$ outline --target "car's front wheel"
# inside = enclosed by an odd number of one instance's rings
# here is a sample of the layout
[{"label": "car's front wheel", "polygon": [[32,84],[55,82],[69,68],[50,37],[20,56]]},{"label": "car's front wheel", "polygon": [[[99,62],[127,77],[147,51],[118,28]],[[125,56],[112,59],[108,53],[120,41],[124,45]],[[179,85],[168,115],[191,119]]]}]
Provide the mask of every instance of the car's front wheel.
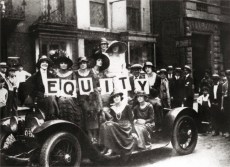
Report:
[{"label": "car's front wheel", "polygon": [[171,140],[173,147],[176,151],[179,154],[184,155],[189,154],[193,152],[196,146],[197,142],[198,135],[197,128],[195,122],[193,118],[187,115],[185,115],[178,118],[175,123],[172,136],[172,140]]},{"label": "car's front wheel", "polygon": [[81,147],[77,138],[77,137],[67,132],[58,132],[49,137],[45,142],[42,147],[40,155],[40,165],[44,167],[61,166],[68,166],[75,167],[80,166],[81,158]]}]

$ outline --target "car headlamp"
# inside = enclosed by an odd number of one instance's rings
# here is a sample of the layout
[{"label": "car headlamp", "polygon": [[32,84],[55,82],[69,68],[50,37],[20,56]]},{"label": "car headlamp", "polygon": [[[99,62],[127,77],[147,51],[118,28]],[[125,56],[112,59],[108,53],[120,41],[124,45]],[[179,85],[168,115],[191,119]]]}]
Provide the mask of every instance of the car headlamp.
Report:
[{"label": "car headlamp", "polygon": [[12,132],[16,132],[18,129],[18,119],[15,115],[14,117],[11,117],[10,122],[10,128]]}]

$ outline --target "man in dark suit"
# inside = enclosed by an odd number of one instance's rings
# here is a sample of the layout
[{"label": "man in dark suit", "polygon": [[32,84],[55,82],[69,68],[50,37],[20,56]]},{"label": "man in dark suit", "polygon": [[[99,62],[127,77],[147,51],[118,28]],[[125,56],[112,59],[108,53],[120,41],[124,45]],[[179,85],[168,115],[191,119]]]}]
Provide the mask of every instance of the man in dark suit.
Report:
[{"label": "man in dark suit", "polygon": [[133,64],[131,67],[132,76],[129,77],[130,81],[131,89],[131,91],[129,91],[129,97],[134,98],[135,92],[136,92],[135,87],[135,79],[143,79],[146,77],[143,75],[141,75],[142,67],[143,69],[142,65],[138,64]]},{"label": "man in dark suit", "polygon": [[171,90],[170,92],[171,92],[172,108],[179,107],[181,107],[183,102],[183,95],[184,89],[183,91],[184,83],[183,79],[181,75],[182,71],[181,68],[177,67],[175,70],[175,76],[173,78]]},{"label": "man in dark suit", "polygon": [[194,93],[193,86],[193,79],[191,75],[191,68],[187,65],[185,65],[184,70],[184,75],[185,73],[184,80],[184,106],[187,107],[193,108]]},{"label": "man in dark suit", "polygon": [[222,84],[219,82],[220,78],[218,74],[213,74],[212,79],[213,77],[213,86],[211,86],[210,94],[211,110],[211,121],[213,129],[213,136],[215,136],[219,135],[219,132],[221,124],[221,113],[222,95]]}]

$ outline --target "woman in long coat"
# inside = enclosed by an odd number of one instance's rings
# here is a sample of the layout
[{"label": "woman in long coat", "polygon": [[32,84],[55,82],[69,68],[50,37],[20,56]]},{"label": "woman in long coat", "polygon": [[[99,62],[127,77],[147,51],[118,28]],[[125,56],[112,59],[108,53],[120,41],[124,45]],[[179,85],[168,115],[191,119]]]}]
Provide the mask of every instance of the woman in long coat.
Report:
[{"label": "woman in long coat", "polygon": [[[63,119],[73,122],[78,125],[81,126],[82,115],[82,111],[77,98],[75,97],[69,97],[59,96],[58,99],[58,103],[60,111],[60,118]],[[63,55],[63,56],[58,57],[56,61],[57,61],[57,65],[58,69],[56,74],[59,79],[60,77],[60,82],[62,85],[62,81],[65,80],[76,80],[76,76],[71,69],[71,68],[73,64],[72,60],[67,57]]]},{"label": "woman in long coat", "polygon": [[30,94],[32,98],[37,100],[37,104],[38,108],[42,110],[45,114],[46,119],[53,119],[57,118],[59,114],[59,110],[55,96],[49,96],[44,92],[47,92],[47,79],[50,78],[55,78],[55,76],[51,73],[50,73],[48,69],[51,65],[53,62],[45,55],[44,55],[40,57],[36,65],[39,70],[35,73],[29,78],[28,78],[26,82],[26,86],[30,89]]},{"label": "woman in long coat", "polygon": [[80,90],[79,88],[79,92],[78,97],[81,107],[83,111],[83,125],[85,129],[88,133],[91,139],[92,143],[96,143],[97,141],[97,131],[99,127],[98,118],[98,114],[102,108],[102,106],[100,103],[97,87],[98,80],[95,76],[92,71],[88,66],[88,59],[85,57],[80,57],[78,60],[79,69],[75,72],[76,76],[76,79],[80,89],[80,86],[79,79],[84,78],[91,78],[92,80],[93,90],[88,94],[81,94]]},{"label": "woman in long coat", "polygon": [[123,155],[125,154],[129,154],[133,150],[134,144],[134,136],[133,120],[134,116],[130,106],[125,103],[122,102],[123,97],[123,93],[115,90],[110,96],[111,100],[114,105],[110,108],[110,120],[102,124],[100,128],[99,139],[99,143],[105,147],[109,149],[105,153],[104,151],[105,155],[110,155],[114,153]]}]

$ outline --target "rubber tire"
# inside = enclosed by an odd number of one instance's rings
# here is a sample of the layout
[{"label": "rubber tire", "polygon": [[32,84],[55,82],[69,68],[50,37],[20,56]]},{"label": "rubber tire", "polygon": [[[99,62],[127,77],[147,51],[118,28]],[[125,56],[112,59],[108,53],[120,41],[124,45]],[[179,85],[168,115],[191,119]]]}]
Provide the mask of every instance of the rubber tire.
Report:
[{"label": "rubber tire", "polygon": [[[173,146],[173,147],[176,151],[177,153],[181,155],[185,155],[189,154],[193,152],[195,148],[197,143],[198,135],[197,127],[193,118],[187,115],[184,115],[182,116],[177,119],[173,129],[173,132],[171,142]],[[184,120],[185,119],[189,119],[192,123],[192,125],[194,129],[194,138],[191,140],[193,140],[190,146],[189,147],[189,148],[184,149],[180,147],[179,143],[178,142],[177,135],[180,122]]]},{"label": "rubber tire", "polygon": [[49,167],[49,156],[56,144],[60,142],[63,139],[67,139],[74,143],[75,149],[76,149],[77,157],[76,161],[73,167],[78,167],[80,166],[82,153],[81,152],[81,147],[77,138],[77,137],[67,132],[58,132],[49,137],[44,143],[41,150],[40,155],[40,166],[45,167]]}]

